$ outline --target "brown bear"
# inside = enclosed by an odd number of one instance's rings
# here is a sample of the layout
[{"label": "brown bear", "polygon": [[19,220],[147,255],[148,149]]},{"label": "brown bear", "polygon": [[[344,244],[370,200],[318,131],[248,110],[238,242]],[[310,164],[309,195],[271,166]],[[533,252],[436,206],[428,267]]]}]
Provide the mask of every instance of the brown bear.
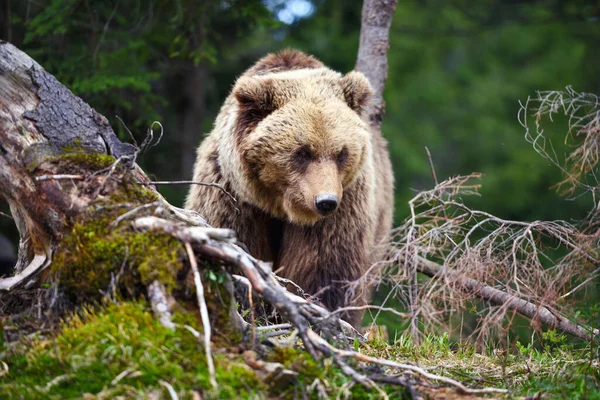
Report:
[{"label": "brown bear", "polygon": [[[393,209],[393,176],[386,143],[380,133],[371,129],[363,116],[372,92],[369,82],[362,73],[352,72],[344,75],[327,68],[315,58],[295,50],[285,50],[261,59],[238,79],[220,111],[213,130],[198,148],[193,180],[220,184],[237,199],[236,205],[220,190],[204,186],[192,186],[185,207],[198,211],[214,226],[233,229],[252,255],[260,259],[273,262],[273,270],[296,283],[309,294],[315,295],[330,310],[349,305],[363,305],[369,298],[368,289],[348,295],[345,285],[362,277],[374,262],[381,258],[391,228]],[[363,310],[343,313],[344,318],[356,327],[360,326]]]}]

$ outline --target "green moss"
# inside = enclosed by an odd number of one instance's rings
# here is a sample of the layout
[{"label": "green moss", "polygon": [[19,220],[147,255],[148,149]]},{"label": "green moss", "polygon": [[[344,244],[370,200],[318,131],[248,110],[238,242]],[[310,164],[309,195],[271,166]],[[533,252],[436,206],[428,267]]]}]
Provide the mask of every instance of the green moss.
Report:
[{"label": "green moss", "polygon": [[137,184],[131,177],[127,176],[123,178],[123,181],[120,190],[113,192],[108,199],[111,204],[133,203],[148,204],[159,200],[158,194],[145,186]]},{"label": "green moss", "polygon": [[[87,183],[91,186],[79,189],[92,194],[93,199],[87,212],[70,221],[71,229],[65,236],[55,254],[49,274],[54,281],[59,281],[62,288],[76,304],[98,300],[110,287],[115,281],[122,293],[128,296],[136,296],[145,289],[142,287],[155,280],[159,280],[170,290],[175,287],[177,273],[181,268],[184,253],[182,244],[168,234],[160,232],[139,232],[134,230],[127,220],[115,225],[116,218],[133,208],[157,201],[160,197],[157,193],[137,183],[135,179],[126,166],[120,163],[112,173],[119,179],[106,181],[103,175],[98,175],[98,182],[92,181]],[[58,157],[54,158],[52,162],[61,163],[61,171],[77,170],[92,171],[105,170],[114,165],[115,159],[111,156],[100,154],[89,154],[76,147]],[[153,208],[147,208],[136,214],[136,218],[151,213]],[[102,193],[93,194],[98,188],[102,184]]]},{"label": "green moss", "polygon": [[67,162],[82,167],[86,167],[93,170],[99,170],[110,167],[115,163],[116,159],[108,154],[91,153],[90,151],[80,139],[76,139],[67,145],[66,145],[61,148],[61,154],[52,158],[52,161],[59,162]]},{"label": "green moss", "polygon": [[[0,383],[0,399],[56,399],[79,398],[88,393],[110,398],[121,396],[128,398],[147,398],[151,392],[157,391],[168,397],[166,390],[158,382],[162,380],[172,385],[181,398],[192,398],[192,391],[198,391],[214,398],[253,398],[266,389],[252,370],[238,357],[215,356],[216,376],[219,386],[218,393],[211,392],[204,353],[196,338],[185,329],[170,330],[159,324],[145,305],[138,303],[126,303],[110,306],[95,315],[88,311],[82,316],[72,318],[54,340],[36,340],[32,343],[22,344],[0,355],[0,359],[8,365],[9,373]],[[193,317],[178,314],[174,320],[193,322]]]},{"label": "green moss", "polygon": [[108,168],[117,160],[113,157],[105,154],[92,153],[88,153],[81,151],[68,151],[53,159],[53,161],[70,163],[79,166],[83,166],[93,170],[99,170]]},{"label": "green moss", "polygon": [[[86,393],[102,398],[145,398],[158,395],[169,399],[166,389],[160,384],[161,380],[169,383],[181,399],[191,399],[195,390],[205,398],[280,398],[285,399],[318,398],[317,384],[332,398],[373,399],[382,398],[378,392],[353,383],[328,357],[316,362],[303,349],[295,347],[274,348],[267,356],[267,361],[278,362],[298,373],[298,382],[278,389],[269,388],[237,352],[229,353],[218,347],[213,349],[218,390],[211,391],[204,350],[194,336],[181,326],[186,325],[199,329],[194,313],[178,312],[174,316],[178,329],[173,332],[158,323],[145,304],[139,303],[111,304],[98,312],[84,311],[64,324],[62,332],[52,339],[30,338],[18,344],[8,343],[0,353],[0,361],[6,363],[9,372],[0,379],[0,399],[57,399],[82,398]],[[433,373],[451,377],[471,387],[491,386],[511,388],[512,392],[503,398],[514,398],[541,392],[549,398],[600,399],[598,361],[587,353],[565,348],[538,351],[534,347],[517,344],[515,351],[501,357],[476,353],[471,347],[449,342],[447,336],[427,336],[419,346],[404,338],[391,345],[379,340],[359,344],[360,351],[368,355],[417,364]],[[415,387],[426,398],[451,397],[447,390],[436,388],[437,382],[429,382],[433,385]],[[389,397],[396,399],[410,398],[402,387],[379,384]],[[381,374],[383,370],[371,369],[368,374]]]},{"label": "green moss", "polygon": [[136,296],[142,289],[142,285],[146,285],[155,280],[161,281],[169,291],[175,287],[177,273],[181,267],[181,262],[184,253],[182,244],[171,236],[161,232],[136,232],[125,222],[117,226],[110,225],[116,218],[115,212],[99,211],[75,223],[69,233],[62,241],[50,270],[51,277],[60,282],[61,287],[72,301],[79,304],[97,300],[101,297],[101,292],[108,291],[112,279],[119,279],[117,285],[129,295]]}]

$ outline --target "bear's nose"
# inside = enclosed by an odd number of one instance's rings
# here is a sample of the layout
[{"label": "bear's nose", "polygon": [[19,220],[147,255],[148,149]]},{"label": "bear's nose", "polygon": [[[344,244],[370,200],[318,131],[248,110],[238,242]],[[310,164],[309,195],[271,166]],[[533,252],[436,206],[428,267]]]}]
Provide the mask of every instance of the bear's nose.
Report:
[{"label": "bear's nose", "polygon": [[328,215],[334,211],[335,211],[338,205],[338,197],[334,194],[320,194],[315,197],[315,205],[320,214],[324,215]]}]

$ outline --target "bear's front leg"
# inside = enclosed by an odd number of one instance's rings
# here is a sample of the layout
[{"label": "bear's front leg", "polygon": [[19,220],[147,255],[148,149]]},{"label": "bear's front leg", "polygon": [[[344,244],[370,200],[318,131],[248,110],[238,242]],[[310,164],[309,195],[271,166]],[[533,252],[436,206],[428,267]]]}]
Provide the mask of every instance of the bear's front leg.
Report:
[{"label": "bear's front leg", "polygon": [[[365,284],[358,285],[354,291],[348,291],[349,283],[357,280],[364,276],[371,264],[371,244],[373,240],[372,223],[367,215],[359,217],[350,209],[344,209],[343,205],[335,215],[320,221],[316,224],[308,227],[290,224],[285,225],[278,265],[278,274],[295,282],[308,294],[314,295],[331,311],[347,306],[359,306],[367,304],[370,298],[369,289]],[[341,317],[357,328],[360,328],[364,310],[345,311]],[[353,214],[351,219],[349,214]]]}]

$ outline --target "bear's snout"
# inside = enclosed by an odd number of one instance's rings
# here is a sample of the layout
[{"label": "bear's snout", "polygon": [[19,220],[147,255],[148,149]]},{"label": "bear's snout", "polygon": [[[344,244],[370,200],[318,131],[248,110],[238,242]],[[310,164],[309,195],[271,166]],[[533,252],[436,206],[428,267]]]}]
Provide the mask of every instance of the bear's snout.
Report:
[{"label": "bear's snout", "polygon": [[315,197],[315,206],[317,210],[321,215],[325,216],[330,214],[336,210],[338,206],[339,201],[337,195],[333,194],[320,194]]}]

